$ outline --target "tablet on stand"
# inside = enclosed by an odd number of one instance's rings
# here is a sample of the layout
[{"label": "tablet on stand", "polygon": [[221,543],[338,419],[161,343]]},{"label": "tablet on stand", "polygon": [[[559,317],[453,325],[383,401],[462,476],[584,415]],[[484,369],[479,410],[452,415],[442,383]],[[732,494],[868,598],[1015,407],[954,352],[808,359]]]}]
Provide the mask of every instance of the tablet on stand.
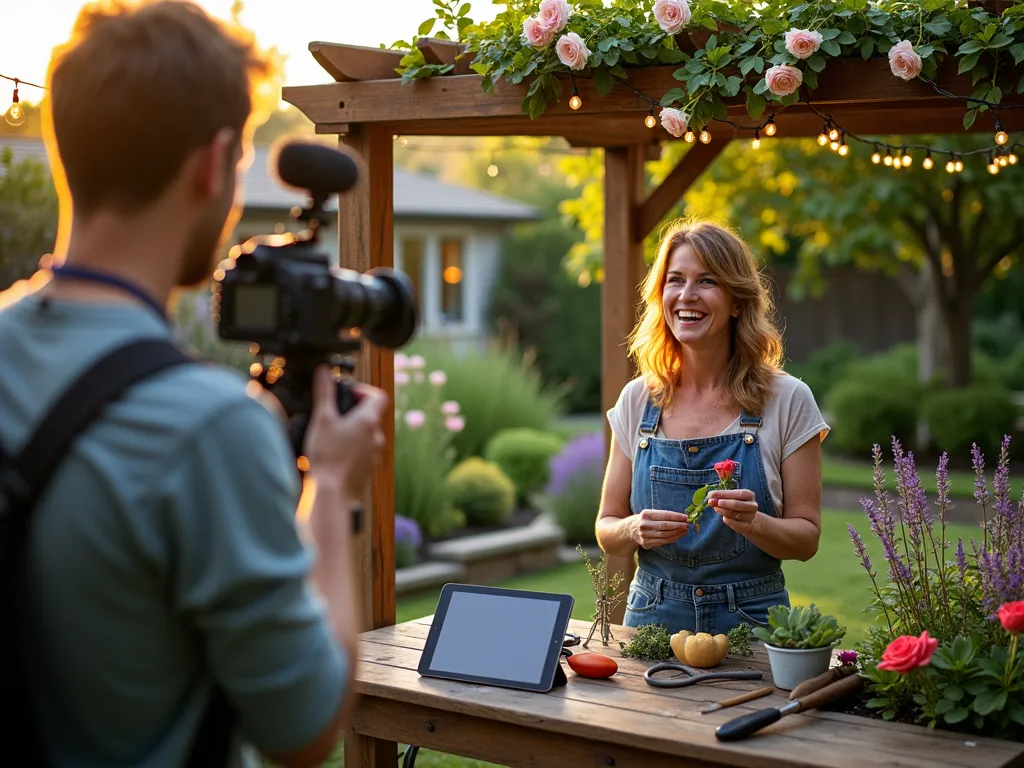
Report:
[{"label": "tablet on stand", "polygon": [[443,588],[418,668],[419,673],[424,676],[538,692],[546,692],[567,682],[560,660],[574,601],[571,595],[448,583]]}]

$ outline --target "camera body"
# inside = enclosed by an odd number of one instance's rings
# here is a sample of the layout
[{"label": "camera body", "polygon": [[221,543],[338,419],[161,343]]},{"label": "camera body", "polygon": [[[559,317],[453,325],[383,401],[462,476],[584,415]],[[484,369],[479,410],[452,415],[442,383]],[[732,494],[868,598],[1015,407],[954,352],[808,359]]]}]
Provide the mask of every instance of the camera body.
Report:
[{"label": "camera body", "polygon": [[289,418],[289,436],[297,457],[302,456],[305,433],[312,408],[313,378],[317,367],[326,363],[334,369],[338,380],[338,408],[343,414],[356,403],[350,382],[363,341],[379,347],[397,349],[414,337],[419,321],[413,286],[406,274],[382,267],[363,273],[333,265],[328,254],[318,246],[318,231],[330,221],[323,206],[332,194],[349,189],[359,177],[355,160],[337,149],[314,143],[293,142],[282,146],[276,162],[278,175],[286,184],[309,192],[309,205],[293,211],[294,218],[307,221],[309,229],[299,234],[274,234],[255,237],[236,247],[214,273],[212,312],[219,336],[224,340],[249,342],[256,360],[250,370],[253,377],[277,397]]}]

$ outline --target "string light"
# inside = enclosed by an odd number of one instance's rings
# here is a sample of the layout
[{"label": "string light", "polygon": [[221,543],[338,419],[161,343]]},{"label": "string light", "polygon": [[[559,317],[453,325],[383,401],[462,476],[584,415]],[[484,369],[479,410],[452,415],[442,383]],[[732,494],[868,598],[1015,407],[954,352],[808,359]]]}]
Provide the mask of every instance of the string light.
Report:
[{"label": "string light", "polygon": [[711,141],[711,135],[706,127],[701,130],[699,135],[699,139],[702,143],[707,144]]},{"label": "string light", "polygon": [[579,91],[574,77],[572,80],[572,89],[569,104],[570,108],[574,110],[579,110],[582,105],[582,100],[579,95]]},{"label": "string light", "polygon": [[653,103],[650,107],[649,112],[645,120],[645,124],[648,128],[652,129],[657,125],[657,121],[654,115],[654,106]]},{"label": "string light", "polygon": [[752,148],[756,150],[760,147],[760,132],[757,128],[755,130],[754,136],[751,143]]},{"label": "string light", "polygon": [[20,79],[0,74],[0,79],[8,80],[14,83],[14,86],[11,104],[4,114],[4,120],[13,127],[18,127],[24,124],[26,119],[26,115],[24,107],[21,103],[19,93],[19,86],[28,86],[40,89],[45,91],[45,87],[37,84],[28,82]]},{"label": "string light", "polygon": [[774,120],[774,114],[770,116],[768,121],[765,126],[765,134],[770,137],[775,135],[777,131],[777,127]]},{"label": "string light", "polygon": [[934,162],[931,156],[931,152],[932,151],[928,150],[924,159],[922,163],[923,167],[927,170],[931,170],[934,166]]}]

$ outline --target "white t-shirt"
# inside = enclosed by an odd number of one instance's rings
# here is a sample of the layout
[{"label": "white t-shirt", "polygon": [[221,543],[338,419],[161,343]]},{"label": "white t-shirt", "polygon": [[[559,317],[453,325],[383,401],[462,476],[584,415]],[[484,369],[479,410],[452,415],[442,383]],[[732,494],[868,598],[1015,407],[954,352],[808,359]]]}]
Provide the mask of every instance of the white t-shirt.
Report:
[{"label": "white t-shirt", "polygon": [[[774,380],[773,393],[766,404],[762,418],[762,426],[757,429],[766,479],[778,516],[783,516],[782,462],[815,435],[823,442],[831,428],[825,423],[810,388],[802,380],[781,372]],[[607,414],[610,426],[620,449],[633,461],[640,437],[639,428],[648,398],[648,390],[642,376],[629,382],[623,389],[615,405]],[[720,434],[724,435],[743,431],[738,417]],[[660,422],[656,437],[665,438]]]}]

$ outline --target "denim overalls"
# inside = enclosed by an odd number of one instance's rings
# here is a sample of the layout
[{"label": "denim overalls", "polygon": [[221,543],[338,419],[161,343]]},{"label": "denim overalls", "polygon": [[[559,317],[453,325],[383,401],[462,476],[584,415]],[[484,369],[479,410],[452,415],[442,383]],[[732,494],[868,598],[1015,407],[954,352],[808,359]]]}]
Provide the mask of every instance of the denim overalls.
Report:
[{"label": "denim overalls", "polygon": [[[638,569],[629,589],[624,624],[632,627],[659,622],[671,634],[683,630],[724,634],[744,621],[752,627],[767,625],[767,608],[776,604],[790,605],[780,561],[764,552],[743,536],[727,527],[715,509],[709,507],[701,513],[699,534],[692,526],[686,536],[672,543],[652,549],[637,548]],[[638,514],[647,508],[684,512],[698,487],[720,482],[713,465],[730,458],[738,464],[733,474],[737,487],[752,490],[762,513],[777,516],[765,476],[757,432],[762,423],[761,417],[741,412],[740,432],[690,440],[671,440],[656,437],[661,411],[649,398],[639,428],[640,439],[635,453],[631,497],[632,514]]]}]

